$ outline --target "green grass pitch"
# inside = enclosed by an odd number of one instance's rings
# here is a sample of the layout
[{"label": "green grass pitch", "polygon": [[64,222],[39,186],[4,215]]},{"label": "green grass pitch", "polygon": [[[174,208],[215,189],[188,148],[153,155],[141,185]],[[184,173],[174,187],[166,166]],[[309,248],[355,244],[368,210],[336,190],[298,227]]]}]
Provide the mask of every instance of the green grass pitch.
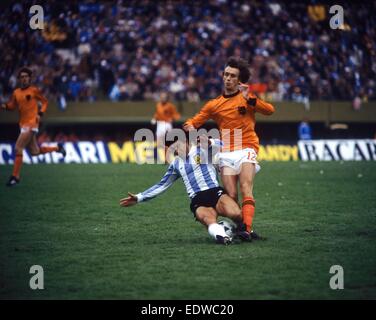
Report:
[{"label": "green grass pitch", "polygon": [[[182,181],[180,181],[158,198],[131,208],[119,208],[119,200],[127,191],[138,192],[158,181],[166,169],[163,165],[24,165],[21,185],[14,188],[0,187],[0,299],[262,299],[376,299],[376,163],[356,162],[318,162],[314,163],[292,162],[264,162],[255,182],[256,214],[254,228],[261,234],[268,237],[268,241],[236,244],[227,247],[214,244],[203,227],[193,219]],[[31,265],[41,265],[44,270],[44,290],[30,290],[29,285]],[[341,265],[344,270],[344,290],[332,290],[329,286],[331,265]],[[11,171],[11,166],[0,166],[0,182],[4,185]]]}]

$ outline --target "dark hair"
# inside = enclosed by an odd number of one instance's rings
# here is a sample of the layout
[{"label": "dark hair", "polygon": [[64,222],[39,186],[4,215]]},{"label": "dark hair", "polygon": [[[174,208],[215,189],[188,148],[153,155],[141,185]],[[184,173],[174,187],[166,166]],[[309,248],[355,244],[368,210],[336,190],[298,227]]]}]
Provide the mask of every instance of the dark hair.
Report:
[{"label": "dark hair", "polygon": [[240,82],[245,83],[247,83],[250,77],[249,65],[246,60],[240,58],[234,57],[230,57],[227,62],[225,67],[230,67],[235,68],[239,70],[239,78]]},{"label": "dark hair", "polygon": [[32,70],[30,68],[26,67],[22,67],[18,72],[18,78],[21,74],[22,73],[27,73],[29,76],[30,78],[32,75]]}]

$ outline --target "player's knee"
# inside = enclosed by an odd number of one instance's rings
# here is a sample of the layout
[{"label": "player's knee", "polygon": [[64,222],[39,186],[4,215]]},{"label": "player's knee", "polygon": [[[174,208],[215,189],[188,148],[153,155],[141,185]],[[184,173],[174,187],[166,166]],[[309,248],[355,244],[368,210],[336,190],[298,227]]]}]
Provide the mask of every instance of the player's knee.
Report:
[{"label": "player's knee", "polygon": [[36,156],[40,154],[40,149],[35,147],[29,147],[28,149],[30,153],[32,156]]},{"label": "player's knee", "polygon": [[16,156],[17,155],[22,155],[23,153],[23,151],[24,149],[20,147],[16,146],[15,149]]},{"label": "player's knee", "polygon": [[232,209],[233,217],[234,220],[241,220],[242,218],[242,212],[239,206],[238,205],[234,205]]},{"label": "player's knee", "polygon": [[196,212],[196,219],[200,221],[202,224],[209,225],[212,223],[215,223],[216,221],[217,216],[213,212],[205,210],[201,210],[199,208]]},{"label": "player's knee", "polygon": [[229,196],[230,197],[236,202],[237,202],[238,196],[237,190],[228,190],[227,193]]},{"label": "player's knee", "polygon": [[217,218],[211,215],[207,215],[200,218],[202,219],[198,220],[203,224],[207,226],[209,226],[211,224],[216,223]]}]

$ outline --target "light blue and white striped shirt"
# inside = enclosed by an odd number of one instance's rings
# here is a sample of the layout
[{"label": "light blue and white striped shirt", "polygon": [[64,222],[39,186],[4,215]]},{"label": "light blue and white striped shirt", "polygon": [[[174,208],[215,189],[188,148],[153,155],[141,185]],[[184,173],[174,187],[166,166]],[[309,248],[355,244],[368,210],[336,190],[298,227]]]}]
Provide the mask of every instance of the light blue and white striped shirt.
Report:
[{"label": "light blue and white striped shirt", "polygon": [[147,201],[157,196],[167,190],[178,178],[182,178],[186,188],[188,195],[191,199],[199,192],[214,188],[219,186],[216,174],[216,170],[212,162],[211,156],[214,156],[219,150],[222,143],[219,139],[210,139],[211,143],[208,149],[201,148],[198,146],[192,146],[185,160],[177,156],[174,161],[170,165],[167,171],[159,183],[136,195],[139,202]]}]

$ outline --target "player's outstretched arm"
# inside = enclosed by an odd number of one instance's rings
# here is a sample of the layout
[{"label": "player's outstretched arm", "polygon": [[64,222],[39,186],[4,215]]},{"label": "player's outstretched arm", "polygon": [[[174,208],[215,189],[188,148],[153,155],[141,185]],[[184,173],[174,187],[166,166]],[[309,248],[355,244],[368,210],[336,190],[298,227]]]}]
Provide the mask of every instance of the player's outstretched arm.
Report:
[{"label": "player's outstretched arm", "polygon": [[124,198],[120,200],[120,206],[124,207],[128,207],[137,204],[138,200],[137,196],[129,192],[128,193],[128,197]]},{"label": "player's outstretched arm", "polygon": [[160,182],[146,190],[142,192],[135,195],[130,193],[128,193],[129,196],[120,200],[120,205],[124,207],[130,206],[140,202],[144,202],[152,199],[156,197],[164,192],[179,178],[179,174],[175,170],[172,163],[163,177]]},{"label": "player's outstretched arm", "polygon": [[207,121],[211,118],[212,114],[212,101],[208,101],[204,106],[194,117],[189,119],[184,123],[183,128],[184,130],[188,132],[188,131],[196,129],[200,127]]}]

